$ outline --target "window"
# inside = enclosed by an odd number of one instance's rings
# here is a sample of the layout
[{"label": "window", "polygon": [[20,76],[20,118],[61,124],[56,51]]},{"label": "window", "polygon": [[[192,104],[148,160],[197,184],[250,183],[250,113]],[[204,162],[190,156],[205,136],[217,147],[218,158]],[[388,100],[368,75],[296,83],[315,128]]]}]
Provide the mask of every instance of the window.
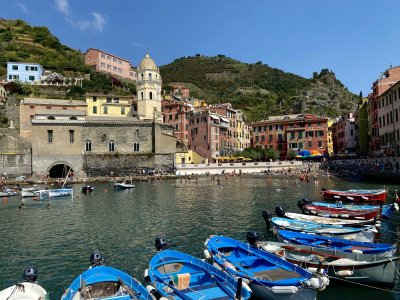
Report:
[{"label": "window", "polygon": [[101,58],[105,58],[105,54],[102,53],[101,56]]},{"label": "window", "polygon": [[119,69],[115,66],[113,66],[113,71],[117,71]]},{"label": "window", "polygon": [[92,151],[92,145],[90,141],[86,141],[85,144],[85,151]]},{"label": "window", "polygon": [[111,65],[107,64],[107,69],[111,69]]},{"label": "window", "polygon": [[271,141],[273,140],[273,135],[269,135],[269,136],[268,140]]},{"label": "window", "polygon": [[303,147],[303,143],[301,142],[299,143],[298,144],[298,148],[302,149]]},{"label": "window", "polygon": [[308,141],[307,143],[309,148],[312,147],[312,141]]},{"label": "window", "polygon": [[96,102],[97,100],[97,96],[93,96],[93,102]]},{"label": "window", "polygon": [[74,143],[74,130],[69,130],[69,135],[70,143]]},{"label": "window", "polygon": [[144,98],[144,94],[145,93],[141,92],[141,97],[142,101]]},{"label": "window", "polygon": [[261,142],[264,143],[265,141],[265,135],[262,135],[261,138]]},{"label": "window", "polygon": [[97,114],[97,106],[93,106],[93,114]]},{"label": "window", "polygon": [[35,77],[33,76],[29,76],[29,81],[34,81],[35,79]]},{"label": "window", "polygon": [[153,99],[152,94],[153,96],[152,92],[149,92],[149,97],[151,101]]},{"label": "window", "polygon": [[138,128],[135,132],[135,136],[138,137],[139,136],[139,132]]},{"label": "window", "polygon": [[290,138],[293,139],[295,138],[295,132],[291,132],[291,134]]},{"label": "window", "polygon": [[113,58],[113,62],[117,62],[117,58]]},{"label": "window", "polygon": [[109,142],[108,146],[108,150],[111,152],[115,151],[115,145],[113,141]]},{"label": "window", "polygon": [[121,107],[121,115],[125,115],[125,107]]},{"label": "window", "polygon": [[[298,131],[298,138],[302,138],[302,133],[304,133],[300,131],[299,133]],[[302,148],[301,146],[300,148]]]},{"label": "window", "polygon": [[18,65],[12,65],[12,70],[18,70]]},{"label": "window", "polygon": [[104,114],[108,114],[108,107],[106,106],[103,107],[103,112]]},{"label": "window", "polygon": [[318,141],[318,147],[322,147],[323,145],[323,141]]},{"label": "window", "polygon": [[273,130],[273,126],[271,125],[269,125],[269,131],[272,131]]},{"label": "window", "polygon": [[48,143],[53,143],[53,130],[47,130],[48,136]]},{"label": "window", "polygon": [[152,77],[152,73],[149,73],[149,78],[151,81]]},{"label": "window", "polygon": [[105,68],[105,66],[106,66],[104,62],[101,62],[101,68]]},{"label": "window", "polygon": [[109,97],[106,99],[107,103],[112,103],[112,98]]},{"label": "window", "polygon": [[139,143],[135,142],[133,145],[133,148],[135,152],[139,152],[140,148],[140,147]]},{"label": "window", "polygon": [[282,134],[278,134],[278,142],[282,142],[283,141],[283,137]]}]

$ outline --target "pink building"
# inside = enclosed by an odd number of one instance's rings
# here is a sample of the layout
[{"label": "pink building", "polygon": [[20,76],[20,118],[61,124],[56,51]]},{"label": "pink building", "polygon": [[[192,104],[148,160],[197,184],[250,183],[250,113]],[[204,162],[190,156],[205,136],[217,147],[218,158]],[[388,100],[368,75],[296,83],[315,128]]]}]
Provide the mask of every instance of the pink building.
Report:
[{"label": "pink building", "polygon": [[168,100],[163,99],[162,104],[163,123],[174,127],[174,133],[176,138],[181,140],[188,144],[188,127],[189,122],[188,121],[189,115],[192,109],[192,106],[184,101]]},{"label": "pink building", "polygon": [[336,119],[336,120],[332,127],[332,133],[334,153],[336,154],[351,153],[356,153],[356,148],[357,140],[356,142],[355,123],[355,119],[353,113],[348,113],[344,115]]},{"label": "pink building", "polygon": [[128,60],[122,58],[112,54],[93,48],[89,48],[85,55],[85,64],[93,67],[96,71],[100,72],[104,72],[124,78],[134,80],[136,81],[137,77],[136,71]]}]

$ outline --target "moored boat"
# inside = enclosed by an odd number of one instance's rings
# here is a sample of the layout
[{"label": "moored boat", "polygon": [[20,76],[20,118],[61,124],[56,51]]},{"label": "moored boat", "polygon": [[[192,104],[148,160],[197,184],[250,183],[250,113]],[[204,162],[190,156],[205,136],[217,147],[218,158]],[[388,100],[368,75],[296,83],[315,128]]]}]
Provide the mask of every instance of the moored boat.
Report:
[{"label": "moored boat", "polygon": [[134,185],[132,180],[130,179],[126,179],[121,182],[115,183],[114,184],[114,189],[130,189],[135,187],[135,185]]},{"label": "moored boat", "polygon": [[73,189],[71,188],[61,188],[59,189],[54,189],[40,190],[35,192],[35,194],[39,199],[40,200],[46,200],[54,198],[62,197],[73,196]]},{"label": "moored boat", "polygon": [[7,188],[2,188],[4,189],[0,190],[0,197],[8,197],[15,196],[19,195],[19,192],[13,189]]},{"label": "moored boat", "polygon": [[374,283],[392,285],[395,283],[399,261],[400,257],[393,257],[389,258],[376,255],[372,255],[346,252],[309,246],[289,244],[269,241],[261,241],[256,232],[247,232],[247,241],[254,247],[257,247],[271,253],[279,256],[290,262],[300,266],[312,272],[316,272],[320,268],[330,276],[337,277],[357,282],[370,283]]},{"label": "moored boat", "polygon": [[277,233],[278,240],[288,243],[304,245],[308,246],[321,248],[325,248],[347,252],[350,252],[362,254],[371,254],[378,255],[382,257],[392,257],[396,251],[397,247],[394,243],[394,245],[380,243],[362,242],[348,240],[340,238],[330,237],[291,231],[292,230],[278,230]]},{"label": "moored boat", "polygon": [[[398,211],[399,207],[397,203],[387,204],[381,206],[377,205],[371,205],[355,204],[353,203],[349,204],[345,204],[341,201],[336,201],[336,203],[318,202],[306,202],[312,204],[316,206],[321,206],[333,208],[342,208],[350,210],[380,210],[380,217],[382,218],[389,219],[393,213],[394,211]],[[303,199],[304,203],[305,202],[309,200]]]},{"label": "moored boat", "polygon": [[155,299],[155,297],[141,284],[135,279],[124,272],[114,268],[103,265],[103,261],[100,252],[94,252],[91,256],[91,268],[90,268],[75,278],[71,285],[67,288],[62,296],[61,300],[97,300],[102,299],[113,300],[111,299],[126,300],[134,299],[136,300]]},{"label": "moored boat", "polygon": [[366,242],[371,242],[374,240],[376,229],[375,227],[370,225],[360,228],[337,226],[332,225],[322,224],[311,222],[301,221],[290,219],[285,218],[273,217],[271,220],[276,229],[283,229],[295,231],[300,232],[311,233],[319,235],[335,237],[351,240]]},{"label": "moored boat", "polygon": [[277,256],[253,247],[249,247],[249,245],[236,240],[221,236],[211,236],[205,243],[207,252],[220,267],[233,276],[242,278],[247,281],[255,296],[262,299],[316,299],[317,291],[322,290],[329,284],[329,280],[327,276],[321,273],[314,274]]},{"label": "moored boat", "polygon": [[30,267],[25,269],[23,275],[24,281],[0,291],[0,300],[37,300],[39,299],[44,300],[48,300],[48,294],[44,288],[38,284],[36,282],[38,275],[37,269],[34,267]]},{"label": "moored boat", "polygon": [[243,287],[242,283],[210,264],[192,256],[184,253],[167,249],[159,252],[151,259],[148,270],[146,270],[145,279],[150,280],[152,284],[161,295],[169,299],[249,299],[251,295],[250,289]]},{"label": "moored boat", "polygon": [[[308,215],[288,212],[285,212],[282,207],[277,207],[275,212],[278,217],[283,217],[295,220],[301,221],[312,222],[322,224],[338,226],[349,227],[360,227],[371,224],[375,223],[374,219],[366,220],[353,220],[334,218],[330,218],[312,215]],[[376,226],[380,225],[379,223],[374,225]]]},{"label": "moored boat", "polygon": [[370,220],[375,218],[377,219],[379,218],[380,208],[372,209],[361,209],[357,210],[353,209],[350,210],[345,208],[339,207],[335,207],[319,206],[312,203],[308,204],[303,200],[298,201],[298,206],[302,211],[303,213],[307,214],[320,216],[330,218],[354,219],[359,220]]},{"label": "moored boat", "polygon": [[83,193],[87,194],[92,192],[94,189],[94,187],[90,185],[85,185],[81,187],[81,189],[82,193]]},{"label": "moored boat", "polygon": [[357,202],[380,202],[385,203],[387,195],[387,191],[383,189],[369,190],[360,189],[340,190],[329,190],[323,189],[321,193],[324,199],[331,200],[339,200]]},{"label": "moored boat", "polygon": [[33,185],[35,186],[27,188],[22,188],[21,192],[21,196],[24,197],[34,197],[37,195],[35,194],[38,190],[39,192],[39,187],[37,185]]}]

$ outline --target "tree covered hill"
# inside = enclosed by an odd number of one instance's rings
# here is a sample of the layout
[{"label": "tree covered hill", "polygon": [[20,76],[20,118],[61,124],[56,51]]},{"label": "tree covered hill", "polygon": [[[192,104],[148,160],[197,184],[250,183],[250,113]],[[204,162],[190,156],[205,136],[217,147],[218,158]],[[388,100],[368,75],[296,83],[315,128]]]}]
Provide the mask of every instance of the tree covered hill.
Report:
[{"label": "tree covered hill", "polygon": [[210,103],[228,102],[245,111],[250,120],[259,120],[271,115],[285,114],[303,112],[308,112],[329,117],[335,117],[346,111],[353,109],[358,100],[356,96],[348,91],[341,82],[337,80],[334,73],[326,69],[313,74],[313,78],[309,79],[271,67],[260,62],[248,64],[220,55],[213,57],[207,57],[197,54],[196,56],[179,58],[167,65],[160,67],[163,83],[167,88],[175,83],[180,83],[189,87],[192,96],[207,99]]}]

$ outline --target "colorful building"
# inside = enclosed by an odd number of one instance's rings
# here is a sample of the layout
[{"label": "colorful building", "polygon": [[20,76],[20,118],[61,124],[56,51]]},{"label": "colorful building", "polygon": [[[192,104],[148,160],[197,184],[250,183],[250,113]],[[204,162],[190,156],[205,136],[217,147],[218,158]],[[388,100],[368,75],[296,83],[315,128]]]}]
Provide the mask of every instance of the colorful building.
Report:
[{"label": "colorful building", "polygon": [[370,140],[369,142],[370,154],[375,155],[381,155],[381,147],[380,142],[381,140],[379,131],[378,110],[378,105],[377,98],[386,91],[392,86],[400,80],[400,66],[396,67],[392,67],[383,72],[380,78],[373,83],[372,92],[368,97],[369,99],[369,118],[370,122],[369,127],[369,132]]},{"label": "colorful building", "polygon": [[137,117],[137,105],[132,96],[118,96],[114,95],[92,94],[86,94],[86,101],[87,107],[86,114],[89,116],[95,116],[118,117]]},{"label": "colorful building", "polygon": [[381,148],[381,154],[389,156],[400,156],[400,123],[399,119],[400,109],[400,81],[399,81],[393,85],[379,96],[375,99],[378,106],[378,112],[379,136]]},{"label": "colorful building", "polygon": [[176,130],[174,130],[176,138],[183,141],[187,146],[188,142],[188,131],[189,125],[188,121],[189,115],[193,110],[192,105],[188,104],[187,101],[179,100],[168,100],[164,99],[161,104],[162,104],[163,123],[172,126]]},{"label": "colorful building", "polygon": [[89,65],[99,72],[103,72],[118,76],[124,78],[132,80],[137,80],[136,70],[134,69],[129,61],[125,59],[98,49],[89,48],[85,55],[85,64]]},{"label": "colorful building", "polygon": [[334,123],[334,120],[330,120],[332,119],[328,120],[328,125],[327,142],[327,147],[328,153],[330,156],[334,154],[333,138],[332,133],[332,127]]},{"label": "colorful building", "polygon": [[356,145],[356,154],[364,156],[368,154],[368,127],[368,98],[361,99],[357,110],[354,114],[355,122]]},{"label": "colorful building", "polygon": [[296,151],[303,150],[307,150],[322,153],[328,150],[327,140],[328,128],[328,118],[320,117],[310,114],[300,114],[294,115],[273,116],[269,117],[265,120],[253,123],[252,128],[253,135],[252,140],[252,147],[259,147],[264,149],[269,148],[279,151],[282,158],[286,158],[288,151],[292,150]]},{"label": "colorful building", "polygon": [[36,63],[14,62],[7,62],[7,81],[11,82],[12,81],[28,82],[29,83],[39,82],[44,73],[44,69],[41,65]]},{"label": "colorful building", "polygon": [[356,149],[356,143],[355,124],[354,113],[348,113],[344,115],[339,117],[338,117],[333,125],[332,130],[333,141],[334,147],[334,154],[346,154],[355,153]]}]

